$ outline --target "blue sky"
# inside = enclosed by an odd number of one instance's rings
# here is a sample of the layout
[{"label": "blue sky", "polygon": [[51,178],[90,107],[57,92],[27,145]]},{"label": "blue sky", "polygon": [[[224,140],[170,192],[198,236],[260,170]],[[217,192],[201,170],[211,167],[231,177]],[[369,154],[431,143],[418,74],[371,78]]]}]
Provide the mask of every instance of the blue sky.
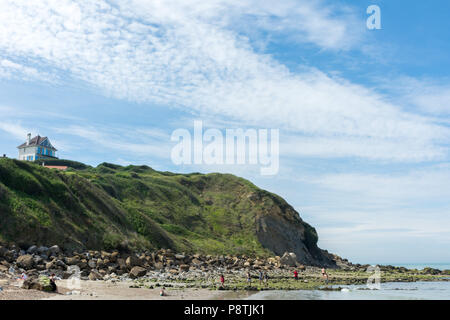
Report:
[{"label": "blue sky", "polygon": [[[148,164],[156,169],[180,172],[230,172],[249,179],[259,186],[281,195],[299,211],[302,218],[317,228],[322,248],[360,263],[397,262],[450,262],[450,166],[449,162],[450,120],[450,26],[447,15],[450,9],[449,1],[437,0],[431,4],[421,1],[302,1],[286,0],[276,2],[250,0],[240,1],[175,1],[73,1],[66,0],[33,2],[0,0],[0,153],[15,157],[28,132],[50,137],[61,157],[96,165],[104,161],[122,164]],[[208,128],[274,128],[280,130],[280,170],[276,176],[260,176],[258,167],[250,165],[209,166],[205,165],[176,166],[172,163],[170,134],[179,127],[193,131],[193,120],[201,120]],[[381,8],[381,30],[368,30],[366,8],[374,3]]]}]

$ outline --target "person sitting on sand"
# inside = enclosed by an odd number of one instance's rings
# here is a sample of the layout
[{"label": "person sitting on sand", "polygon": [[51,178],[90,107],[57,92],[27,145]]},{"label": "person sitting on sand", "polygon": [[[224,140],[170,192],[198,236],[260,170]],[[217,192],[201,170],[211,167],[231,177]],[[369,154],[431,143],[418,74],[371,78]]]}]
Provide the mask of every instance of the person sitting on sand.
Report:
[{"label": "person sitting on sand", "polygon": [[223,288],[224,287],[224,283],[225,279],[224,280],[224,276],[223,273],[220,277],[221,287]]},{"label": "person sitting on sand", "polygon": [[165,292],[165,287],[162,287],[160,291],[160,296],[165,296],[166,295]]},{"label": "person sitting on sand", "polygon": [[295,280],[298,280],[298,272],[296,269],[294,272],[294,276]]}]

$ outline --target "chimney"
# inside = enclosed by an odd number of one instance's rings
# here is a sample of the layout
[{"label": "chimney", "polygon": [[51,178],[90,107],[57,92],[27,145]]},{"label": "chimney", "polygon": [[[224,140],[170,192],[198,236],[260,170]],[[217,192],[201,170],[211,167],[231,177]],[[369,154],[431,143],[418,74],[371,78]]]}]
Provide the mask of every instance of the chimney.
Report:
[{"label": "chimney", "polygon": [[31,133],[28,133],[27,138],[27,146],[30,145],[31,137]]}]

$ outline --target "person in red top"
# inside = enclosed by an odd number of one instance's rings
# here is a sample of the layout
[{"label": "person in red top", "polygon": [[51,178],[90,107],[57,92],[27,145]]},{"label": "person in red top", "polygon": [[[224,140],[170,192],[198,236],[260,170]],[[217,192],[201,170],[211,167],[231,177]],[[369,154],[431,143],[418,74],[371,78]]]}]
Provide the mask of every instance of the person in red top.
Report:
[{"label": "person in red top", "polygon": [[223,275],[223,273],[220,277],[221,286],[224,287],[224,282],[225,280]]},{"label": "person in red top", "polygon": [[298,280],[298,273],[296,269],[294,272],[294,276],[295,280]]}]

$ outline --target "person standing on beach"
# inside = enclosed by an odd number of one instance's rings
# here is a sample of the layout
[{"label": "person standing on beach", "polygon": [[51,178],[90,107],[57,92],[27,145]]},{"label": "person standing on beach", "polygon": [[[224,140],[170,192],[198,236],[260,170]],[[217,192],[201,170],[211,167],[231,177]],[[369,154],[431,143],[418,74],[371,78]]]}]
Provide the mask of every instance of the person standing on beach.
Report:
[{"label": "person standing on beach", "polygon": [[224,283],[225,279],[224,280],[224,276],[223,273],[220,277],[221,287],[223,288],[224,287]]},{"label": "person standing on beach", "polygon": [[260,285],[262,285],[263,277],[263,273],[260,269],[259,274],[259,281]]},{"label": "person standing on beach", "polygon": [[250,284],[251,284],[251,275],[249,271],[247,273],[247,283]]},{"label": "person standing on beach", "polygon": [[55,280],[55,274],[51,274],[50,279],[49,277],[51,289],[52,292],[57,292],[57,288]]},{"label": "person standing on beach", "polygon": [[322,268],[321,273],[322,273],[322,277],[324,277],[326,282],[327,285],[328,283],[329,278],[327,273],[326,272],[325,268]]},{"label": "person standing on beach", "polygon": [[265,272],[264,275],[264,280],[266,287],[268,285],[269,275],[268,277],[268,272]]},{"label": "person standing on beach", "polygon": [[298,280],[298,273],[296,269],[294,272],[294,276],[295,280]]}]

